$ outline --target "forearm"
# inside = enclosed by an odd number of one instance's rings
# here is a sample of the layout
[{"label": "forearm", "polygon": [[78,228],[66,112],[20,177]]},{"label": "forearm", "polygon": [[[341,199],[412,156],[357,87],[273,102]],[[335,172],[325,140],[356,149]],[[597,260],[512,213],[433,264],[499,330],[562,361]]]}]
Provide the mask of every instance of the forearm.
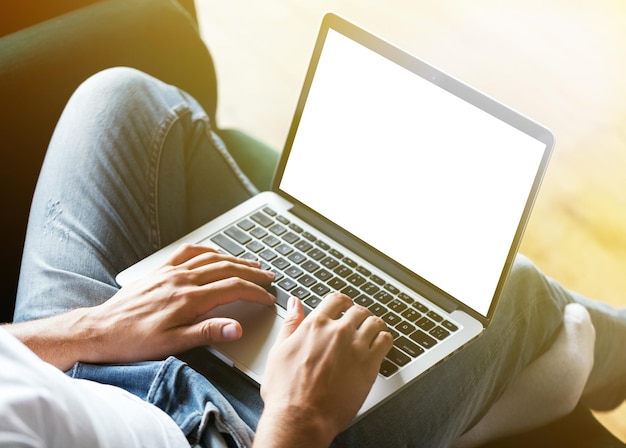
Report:
[{"label": "forearm", "polygon": [[17,338],[42,359],[63,371],[70,369],[78,361],[91,361],[95,360],[96,334],[84,309],[77,309],[64,314],[48,318],[25,322],[3,325],[3,328]]}]

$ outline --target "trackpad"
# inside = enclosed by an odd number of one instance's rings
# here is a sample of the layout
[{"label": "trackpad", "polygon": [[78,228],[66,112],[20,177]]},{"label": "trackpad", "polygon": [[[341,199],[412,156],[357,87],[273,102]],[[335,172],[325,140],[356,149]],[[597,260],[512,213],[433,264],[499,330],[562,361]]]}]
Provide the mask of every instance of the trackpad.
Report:
[{"label": "trackpad", "polygon": [[226,362],[236,367],[260,384],[264,372],[268,354],[282,326],[283,318],[277,314],[276,307],[269,307],[247,302],[239,301],[234,303],[220,306],[216,308],[210,313],[209,317],[227,317],[235,319],[241,323],[243,330],[242,338],[237,341],[219,343],[211,345],[211,351]]}]

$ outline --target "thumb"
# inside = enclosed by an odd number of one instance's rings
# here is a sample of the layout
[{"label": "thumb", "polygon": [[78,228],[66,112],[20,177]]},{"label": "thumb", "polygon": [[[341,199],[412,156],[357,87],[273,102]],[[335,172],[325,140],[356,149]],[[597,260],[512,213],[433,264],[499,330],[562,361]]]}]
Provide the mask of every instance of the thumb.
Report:
[{"label": "thumb", "polygon": [[305,317],[303,307],[301,302],[298,298],[291,296],[287,305],[287,314],[280,332],[277,337],[276,343],[280,342],[286,339],[295,332]]},{"label": "thumb", "polygon": [[243,331],[240,323],[234,319],[222,318],[212,318],[199,322],[187,329],[188,336],[192,339],[196,341],[195,346],[207,345],[213,343],[237,340],[241,338]]}]

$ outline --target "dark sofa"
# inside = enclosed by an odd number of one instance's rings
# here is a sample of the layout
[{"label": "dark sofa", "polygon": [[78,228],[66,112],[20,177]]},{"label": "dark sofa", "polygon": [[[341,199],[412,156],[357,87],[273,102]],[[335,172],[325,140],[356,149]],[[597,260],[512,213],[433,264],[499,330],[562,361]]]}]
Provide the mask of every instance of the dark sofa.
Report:
[{"label": "dark sofa", "polygon": [[[11,322],[21,254],[30,203],[38,174],[52,131],[65,103],[73,91],[84,79],[102,69],[114,66],[129,66],[137,68],[182,88],[197,98],[214,120],[217,107],[217,80],[211,55],[198,33],[193,0],[96,0],[41,2],[12,0],[3,4],[0,22],[0,142],[5,159],[0,166],[0,198],[4,212],[2,222],[3,268],[0,275],[0,322]],[[574,413],[562,420],[539,430],[489,445],[513,447],[527,446],[612,447],[624,446],[598,423],[588,410],[579,407]],[[260,189],[266,189],[270,183],[278,153],[240,130],[219,128],[219,132],[238,163]]]}]

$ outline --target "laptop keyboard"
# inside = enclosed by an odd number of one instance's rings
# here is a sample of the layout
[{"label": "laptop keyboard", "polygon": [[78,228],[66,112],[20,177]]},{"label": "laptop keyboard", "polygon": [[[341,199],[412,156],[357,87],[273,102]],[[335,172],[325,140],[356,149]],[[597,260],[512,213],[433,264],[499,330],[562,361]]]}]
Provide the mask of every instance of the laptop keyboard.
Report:
[{"label": "laptop keyboard", "polygon": [[266,206],[252,213],[232,226],[209,238],[215,244],[226,252],[238,257],[260,261],[263,269],[268,269],[275,273],[275,280],[269,290],[276,296],[278,304],[285,309],[290,296],[296,296],[302,300],[307,314],[318,306],[328,293],[338,291],[350,296],[356,303],[365,307],[385,321],[394,339],[394,345],[381,365],[380,374],[389,377],[458,330],[458,325],[434,311],[380,276],[346,256],[327,243],[308,232],[295,223]]}]

